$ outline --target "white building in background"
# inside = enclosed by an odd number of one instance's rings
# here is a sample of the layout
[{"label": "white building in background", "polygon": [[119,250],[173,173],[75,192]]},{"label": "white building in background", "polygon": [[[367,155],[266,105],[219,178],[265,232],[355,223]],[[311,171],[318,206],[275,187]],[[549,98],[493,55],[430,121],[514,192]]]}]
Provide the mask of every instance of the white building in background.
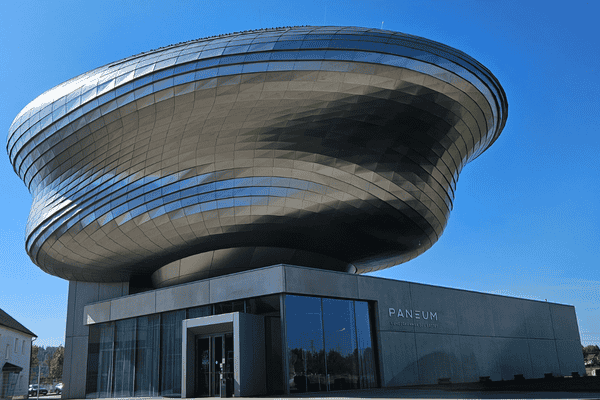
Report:
[{"label": "white building in background", "polygon": [[27,398],[32,340],[36,335],[9,315],[0,308],[0,399],[23,399]]}]

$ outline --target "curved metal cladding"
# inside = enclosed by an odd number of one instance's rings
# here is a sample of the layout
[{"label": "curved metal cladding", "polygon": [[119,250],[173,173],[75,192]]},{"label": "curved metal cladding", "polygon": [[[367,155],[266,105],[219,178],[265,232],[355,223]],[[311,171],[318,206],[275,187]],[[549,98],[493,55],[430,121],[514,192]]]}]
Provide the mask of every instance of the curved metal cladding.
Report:
[{"label": "curved metal cladding", "polygon": [[45,271],[67,279],[87,281],[121,281],[150,274],[157,287],[279,263],[285,263],[360,273],[389,267],[416,257],[434,244],[447,224],[458,176],[463,166],[487,149],[499,135],[507,119],[507,102],[500,84],[486,68],[462,52],[425,39],[389,31],[349,27],[296,27],[245,32],[192,41],[144,53],[88,72],[42,94],[20,113],[11,126],[7,148],[12,164],[34,197],[26,235],[26,248],[33,261]]}]

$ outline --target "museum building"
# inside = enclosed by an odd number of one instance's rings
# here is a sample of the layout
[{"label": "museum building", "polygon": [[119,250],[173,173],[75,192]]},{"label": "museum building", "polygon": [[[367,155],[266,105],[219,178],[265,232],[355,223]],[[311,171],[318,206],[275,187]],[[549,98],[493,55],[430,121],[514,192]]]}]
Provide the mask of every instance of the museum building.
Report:
[{"label": "museum building", "polygon": [[544,377],[585,372],[574,307],[366,276],[362,274],[406,262],[430,248],[440,238],[449,216],[460,171],[496,141],[506,122],[508,105],[504,91],[492,73],[470,56],[440,43],[396,32],[354,27],[290,27],[241,32],[189,41],[139,54],[88,72],[47,91],[24,108],[10,127],[7,150],[14,169],[34,196],[26,234],[26,252],[42,270],[70,281],[66,333],[63,398],[216,396],[224,390],[236,396],[357,389],[433,383]]}]

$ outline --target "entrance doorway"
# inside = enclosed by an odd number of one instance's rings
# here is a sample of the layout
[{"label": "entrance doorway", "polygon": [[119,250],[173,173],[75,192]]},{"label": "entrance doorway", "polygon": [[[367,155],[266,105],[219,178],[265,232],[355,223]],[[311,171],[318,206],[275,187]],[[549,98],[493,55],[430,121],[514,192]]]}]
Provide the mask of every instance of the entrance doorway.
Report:
[{"label": "entrance doorway", "polygon": [[226,380],[228,393],[232,393],[233,377],[234,351],[233,332],[208,335],[196,335],[196,362],[195,371],[197,371],[195,380],[196,384],[195,391],[197,396],[202,397],[216,397],[220,395],[221,389],[221,373]]},{"label": "entrance doorway", "polygon": [[220,395],[221,390],[219,381],[221,372],[226,375],[228,386],[228,393],[237,397],[243,397],[257,395],[266,394],[265,329],[264,317],[245,313],[234,312],[231,313],[192,318],[183,320],[181,377],[182,381],[182,387],[181,398],[187,398]]}]

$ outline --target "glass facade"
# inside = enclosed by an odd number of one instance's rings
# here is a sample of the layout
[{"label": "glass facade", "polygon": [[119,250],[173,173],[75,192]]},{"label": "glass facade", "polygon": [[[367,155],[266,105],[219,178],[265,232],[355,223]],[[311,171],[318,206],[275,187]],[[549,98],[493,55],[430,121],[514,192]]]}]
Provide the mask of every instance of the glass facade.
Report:
[{"label": "glass facade", "polygon": [[321,391],[351,389],[377,387],[377,376],[372,328],[368,303],[359,301],[311,297],[304,296],[286,295],[285,300],[287,356],[290,392]]},{"label": "glass facade", "polygon": [[137,318],[136,350],[135,389],[134,396],[143,396],[154,397],[158,396],[158,376],[160,357],[160,327],[159,323],[160,319],[160,315],[152,315]]},{"label": "glass facade", "polygon": [[239,311],[265,316],[266,333],[267,371],[269,393],[283,393],[283,383],[281,341],[280,294],[262,297],[203,306],[99,324],[90,326],[86,390],[86,398],[129,397],[181,397],[182,347],[182,320]]},{"label": "glass facade", "polygon": [[[287,392],[307,392],[369,388],[377,386],[377,370],[371,318],[373,314],[368,303],[360,301],[290,295],[275,294],[267,296],[203,306],[99,324],[90,326],[86,394],[86,398],[125,397],[181,397],[182,347],[182,320],[238,311],[261,315],[265,320],[265,345],[267,394],[279,394]],[[286,345],[282,343],[281,301],[285,303],[285,325]]]},{"label": "glass facade", "polygon": [[111,323],[100,324],[90,327],[88,354],[88,364],[86,390],[86,397],[91,398],[112,397],[112,388],[114,372],[113,369],[113,363],[114,345],[115,337],[114,333],[115,329],[115,323]]},{"label": "glass facade", "polygon": [[186,317],[186,310],[170,312],[161,314],[161,345],[160,392],[161,396],[170,397],[180,397],[181,393],[181,388],[182,356],[181,352],[182,334],[182,322]]}]

